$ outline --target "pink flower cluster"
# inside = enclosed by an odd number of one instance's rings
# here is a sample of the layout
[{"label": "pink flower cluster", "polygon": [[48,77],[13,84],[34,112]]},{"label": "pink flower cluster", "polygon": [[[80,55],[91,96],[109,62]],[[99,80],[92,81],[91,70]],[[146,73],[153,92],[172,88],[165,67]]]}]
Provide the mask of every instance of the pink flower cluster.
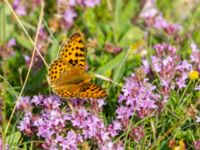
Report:
[{"label": "pink flower cluster", "polygon": [[155,93],[156,86],[153,85],[149,83],[147,78],[141,79],[136,74],[132,74],[131,77],[126,78],[125,82],[122,88],[122,93],[119,97],[119,101],[118,101],[120,106],[118,108],[116,112],[117,114],[117,119],[119,119],[122,124],[127,127],[128,123],[129,125],[129,120],[131,116],[135,114],[136,115],[141,118],[143,118],[149,115],[155,110],[157,109],[156,103],[160,98],[160,96],[159,95]]},{"label": "pink flower cluster", "polygon": [[181,60],[180,56],[177,53],[177,49],[174,47],[165,43],[161,44],[158,44],[154,46],[155,50],[155,55],[151,57],[151,65],[145,60],[143,62],[146,73],[150,74],[152,73],[155,77],[156,78],[158,77],[160,81],[160,92],[163,97],[165,102],[170,94],[171,90],[173,90],[176,88],[181,89],[186,87],[187,77],[188,79],[188,73],[192,70],[192,66],[189,62],[185,60]]},{"label": "pink flower cluster", "polygon": [[27,12],[31,10],[32,11],[36,9],[37,7],[41,5],[41,0],[31,0],[27,1],[19,0],[14,0],[12,5],[14,10],[15,10],[15,11],[19,16],[23,16],[27,15]]},{"label": "pink flower cluster", "polygon": [[192,64],[193,62],[193,67],[194,69],[199,71],[200,73],[200,50],[196,43],[192,42],[190,46],[192,50],[192,52],[190,57]]},{"label": "pink flower cluster", "polygon": [[166,21],[163,17],[161,12],[159,12],[155,5],[156,5],[156,1],[152,0],[150,1],[146,1],[146,4],[143,11],[141,12],[140,17],[144,19],[145,21],[146,26],[148,27],[152,27],[158,30],[163,30],[169,35],[173,35],[173,36],[177,34],[178,31],[180,31],[181,27],[179,24],[173,24]]},{"label": "pink flower cluster", "polygon": [[[149,64],[147,60],[143,60],[143,65],[140,69],[136,69],[136,73],[134,73],[129,77],[125,79],[125,82],[122,88],[122,92],[119,97],[118,102],[118,107],[116,111],[116,116],[115,125],[117,121],[117,123],[120,128],[118,128],[118,134],[120,130],[128,131],[127,130],[131,122],[131,118],[136,117],[142,118],[153,115],[157,112],[162,111],[163,106],[167,101],[170,95],[172,90],[178,89],[180,90],[186,87],[189,72],[192,70],[192,64],[191,64],[185,60],[181,60],[180,56],[177,53],[176,48],[170,45],[164,43],[162,44],[158,44],[154,46],[155,50],[155,55],[152,56]],[[137,128],[131,127],[130,137],[134,137],[134,141],[138,141],[143,138],[144,132],[141,126]],[[159,82],[152,84],[151,82],[158,78]]]},{"label": "pink flower cluster", "polygon": [[200,150],[200,140],[196,140],[198,141],[194,141],[193,143],[195,150]]},{"label": "pink flower cluster", "polygon": [[1,58],[6,59],[10,57],[15,55],[14,47],[16,46],[16,40],[13,38],[10,39],[6,42],[8,43],[2,44],[0,46],[0,57],[3,57]]},{"label": "pink flower cluster", "polygon": [[[3,150],[5,147],[5,150],[9,150],[10,149],[9,145],[2,142],[2,137],[0,135],[0,150]],[[4,144],[5,144],[5,145],[4,146]]]},{"label": "pink flower cluster", "polygon": [[62,22],[61,27],[62,25],[63,29],[69,29],[73,24],[74,20],[77,16],[77,14],[74,7],[79,6],[83,8],[88,7],[94,7],[100,3],[100,0],[71,0],[67,1],[63,0],[57,0],[57,15],[61,17],[60,20],[61,18],[61,24]]},{"label": "pink flower cluster", "polygon": [[[73,104],[77,105],[77,109],[75,106],[75,111],[71,111],[68,109],[62,109],[62,103],[58,97],[52,96],[47,97],[43,96],[34,96],[33,98],[27,97],[22,97],[20,101],[17,104],[18,110],[24,111],[25,114],[18,127],[25,135],[29,136],[36,135],[43,138],[45,142],[41,146],[42,148],[47,149],[77,149],[84,142],[91,140],[96,143],[96,146],[100,149],[104,150],[109,149],[115,149],[122,150],[124,146],[120,142],[115,145],[112,141],[112,134],[110,129],[105,126],[103,121],[98,115],[88,111],[83,107],[82,107],[78,100],[74,100]],[[100,110],[102,106],[99,102],[99,104],[93,106],[99,107]],[[36,108],[39,113],[32,113]]]},{"label": "pink flower cluster", "polygon": [[[99,4],[100,2],[100,0],[63,0],[57,0],[57,12],[56,16],[58,16],[60,22],[63,29],[69,29],[73,24],[74,20],[77,16],[77,11],[76,13],[75,7],[79,6],[83,8],[91,7],[92,8]],[[16,13],[21,16],[26,16],[27,14],[28,13],[34,10],[40,5],[41,5],[41,0],[21,1],[23,0],[18,0],[14,0],[12,6]],[[31,4],[31,5],[28,4],[32,3]]]}]

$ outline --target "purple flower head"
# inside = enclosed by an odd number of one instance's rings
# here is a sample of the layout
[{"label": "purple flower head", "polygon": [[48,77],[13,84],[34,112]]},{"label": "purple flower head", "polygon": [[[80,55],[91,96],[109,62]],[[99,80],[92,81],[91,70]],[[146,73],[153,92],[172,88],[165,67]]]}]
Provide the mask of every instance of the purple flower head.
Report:
[{"label": "purple flower head", "polygon": [[118,134],[120,130],[121,132],[122,128],[121,122],[114,120],[116,121],[111,122],[113,123],[109,125],[107,129],[109,133],[111,136],[112,137],[116,137],[114,136],[118,135]]},{"label": "purple flower head", "polygon": [[192,50],[192,53],[190,57],[192,64],[193,62],[194,69],[199,71],[200,73],[200,50],[197,45],[197,44],[193,42],[190,46]]},{"label": "purple flower head", "polygon": [[175,35],[181,28],[182,27],[178,24],[172,24],[168,23],[161,15],[159,17],[158,15],[155,19],[154,25],[153,25],[155,29],[163,30],[169,35]]},{"label": "purple flower head", "polygon": [[0,149],[3,149],[3,146],[2,137],[0,137]]},{"label": "purple flower head", "polygon": [[165,43],[161,43],[163,44],[156,44],[154,47],[156,51],[156,56],[160,57],[173,56],[176,54],[177,49],[174,47]]},{"label": "purple flower head", "polygon": [[63,149],[67,149],[78,150],[78,144],[82,142],[82,137],[78,134],[76,134],[73,130],[69,130],[71,131],[68,131],[66,137],[60,136],[59,135],[56,137],[56,141],[61,148]]},{"label": "purple flower head", "polygon": [[[84,126],[84,122],[88,114],[86,110],[82,109],[80,110],[76,113],[73,113],[70,119],[72,123],[72,125],[76,127],[76,126],[80,128],[83,128]],[[72,121],[71,118],[74,118]]]},{"label": "purple flower head", "polygon": [[194,89],[198,91],[200,91],[200,84],[198,85],[194,88]]},{"label": "purple flower head", "polygon": [[86,100],[78,99],[70,99],[70,101],[73,106],[74,107],[78,109],[83,107],[82,106],[86,103]]},{"label": "purple flower head", "polygon": [[31,113],[30,112],[26,112],[28,113],[25,113],[24,117],[20,123],[18,127],[18,129],[24,133],[26,135],[31,136],[33,134],[32,125],[32,121],[33,117]]},{"label": "purple flower head", "polygon": [[91,111],[96,114],[100,114],[98,113],[102,112],[102,109],[105,104],[105,99],[100,99],[96,100],[91,100]]},{"label": "purple flower head", "polygon": [[177,33],[177,32],[181,30],[181,26],[178,24],[168,24],[168,26],[164,27],[164,29],[167,33],[169,35],[173,35]]},{"label": "purple flower head", "polygon": [[144,130],[142,127],[136,127],[131,130],[130,135],[133,139],[135,142],[139,142],[145,135]]},{"label": "purple flower head", "polygon": [[101,108],[106,104],[105,101],[104,97],[103,99],[98,99],[97,104],[98,102],[98,107]]},{"label": "purple flower head", "polygon": [[100,3],[100,0],[76,0],[77,4],[83,7],[86,7],[84,6],[89,7],[94,7]]},{"label": "purple flower head", "polygon": [[193,41],[190,45],[190,46],[192,50],[192,52],[199,52],[200,50],[198,47],[198,45],[194,42]]},{"label": "purple flower head", "polygon": [[118,141],[118,142],[114,144],[113,142],[108,142],[103,145],[100,146],[100,150],[124,150],[124,146],[122,142],[120,141]]},{"label": "purple flower head", "polygon": [[156,53],[151,59],[152,64],[151,66],[151,70],[157,74],[160,79],[162,87],[161,91],[162,95],[166,98],[169,95],[170,91],[177,87],[180,89],[186,87],[186,83],[187,75],[190,71],[192,68],[191,64],[190,64],[186,61],[185,60],[181,61],[179,56],[177,55],[176,51],[177,51],[175,47],[172,47],[172,46],[165,43],[161,44],[158,44],[154,46]]},{"label": "purple flower head", "polygon": [[16,44],[16,40],[13,38],[10,39],[6,42],[8,43],[1,44],[0,47],[0,55],[3,59],[7,59],[8,58],[15,55],[14,47]]},{"label": "purple flower head", "polygon": [[31,104],[30,97],[21,97],[19,101],[17,101],[16,105],[17,109],[18,109],[22,111],[31,111],[32,107]]},{"label": "purple flower head", "polygon": [[121,119],[125,121],[122,122],[125,122],[130,119],[128,118],[132,115],[133,111],[130,107],[122,106],[121,106],[117,108],[119,109],[116,110],[117,115],[117,119]]},{"label": "purple flower head", "polygon": [[198,141],[194,141],[193,143],[195,150],[200,150],[200,140],[196,140]]},{"label": "purple flower head", "polygon": [[12,47],[16,45],[16,40],[13,38],[9,40],[7,44],[8,47]]},{"label": "purple flower head", "polygon": [[30,64],[31,60],[30,56],[26,55],[24,55],[24,57],[26,64],[27,68]]},{"label": "purple flower head", "polygon": [[63,0],[57,0],[57,16],[60,16],[60,24],[62,28],[66,30],[72,27],[74,20],[77,16],[77,14],[75,10],[76,10],[75,8],[76,6],[87,7],[94,7],[100,3],[100,0],[71,0],[67,1]]},{"label": "purple flower head", "polygon": [[52,109],[59,109],[60,104],[61,106],[61,101],[59,97],[55,96],[51,96],[47,97],[40,95],[36,96],[35,96],[31,99],[31,103],[37,106],[39,106],[43,108],[51,110]]},{"label": "purple flower head", "polygon": [[161,31],[165,31],[168,35],[172,35],[172,36],[176,37],[176,36],[178,32],[179,30],[180,32],[181,26],[178,24],[172,24],[168,22],[163,18],[162,13],[159,12],[156,7],[155,2],[155,1],[153,2],[147,1],[146,4],[143,9],[142,13],[140,15],[141,18],[145,19],[146,26],[148,27],[152,27],[156,29]]},{"label": "purple flower head", "polygon": [[[122,127],[121,123],[117,121],[114,121],[113,124],[108,127],[106,127],[101,117],[98,116],[98,113],[93,113],[94,110],[89,111],[82,106],[78,105],[78,108],[74,108],[75,111],[71,111],[68,109],[62,109],[61,102],[59,98],[55,96],[44,96],[40,95],[38,96],[34,96],[33,98],[29,97],[23,98],[23,104],[27,101],[30,103],[28,103],[32,108],[36,107],[37,111],[36,113],[33,113],[31,108],[30,112],[26,113],[25,114],[18,127],[25,135],[30,136],[35,135],[39,138],[45,140],[41,147],[44,149],[60,149],[58,148],[67,149],[78,149],[84,141],[91,140],[95,142],[99,149],[103,149],[105,147],[112,149],[122,148],[122,144],[114,144],[112,141],[112,137],[116,136]],[[101,99],[99,103],[98,101],[95,105],[100,109],[104,103]]]},{"label": "purple flower head", "polygon": [[94,7],[100,3],[100,0],[84,0],[84,4],[88,7]]},{"label": "purple flower head", "polygon": [[143,69],[147,75],[148,72],[149,74],[150,72],[150,65],[148,61],[147,60],[143,60],[142,64],[143,62]]},{"label": "purple flower head", "polygon": [[43,106],[44,96],[40,95],[36,95],[38,96],[33,96],[32,100],[30,101],[37,106]]},{"label": "purple flower head", "polygon": [[200,116],[196,116],[196,120],[197,118],[196,122],[199,123],[200,123]]},{"label": "purple flower head", "polygon": [[156,5],[155,1],[151,0],[147,1],[146,1],[141,13],[140,12],[140,17],[143,19],[145,19],[145,24],[148,26],[146,27],[150,27],[154,25],[153,24],[155,21],[156,16],[159,15],[159,12],[157,8],[156,9]]},{"label": "purple flower head", "polygon": [[[126,122],[127,124],[127,120],[135,113],[140,117],[142,118],[149,115],[152,110],[156,110],[157,108],[156,104],[155,103],[159,100],[160,96],[154,93],[154,91],[156,87],[149,83],[148,82],[147,78],[140,78],[138,75],[132,74],[131,77],[127,78],[122,88],[122,92],[123,92],[120,96],[119,103],[120,105],[117,110],[117,118],[119,119],[123,119],[122,123],[123,122]],[[125,106],[122,105],[125,104]]]},{"label": "purple flower head", "polygon": [[10,148],[8,144],[7,144],[3,143],[2,138],[0,135],[0,150],[3,150],[4,148],[4,144],[5,144],[5,150],[9,150]]},{"label": "purple flower head", "polygon": [[155,18],[154,28],[155,27],[157,29],[162,29],[167,27],[168,25],[167,21],[161,16],[159,16]]},{"label": "purple flower head", "polygon": [[36,7],[41,5],[41,1],[43,0],[33,0],[33,3],[35,7]]},{"label": "purple flower head", "polygon": [[47,31],[45,29],[44,25],[42,25],[39,30],[38,39],[37,45],[38,51],[39,49],[41,53],[44,54],[45,54],[46,50],[48,47],[48,45],[50,41],[48,37],[49,36]]},{"label": "purple flower head", "polygon": [[117,54],[122,51],[122,48],[111,43],[106,43],[104,47],[105,50],[109,53],[113,54]]},{"label": "purple flower head", "polygon": [[37,127],[37,135],[38,137],[42,137],[46,139],[47,140],[51,139],[52,135],[56,133],[55,132],[53,129],[51,129],[53,123],[49,120],[43,117],[41,118],[37,118],[33,123],[34,126]]},{"label": "purple flower head", "polygon": [[45,101],[43,101],[43,106],[44,104],[45,108],[50,109],[59,109],[59,107],[61,104],[60,98],[56,96],[50,96],[52,97],[47,97]]},{"label": "purple flower head", "polygon": [[184,61],[180,62],[180,64],[176,66],[176,69],[181,72],[185,71],[186,70],[192,70],[192,65],[185,60],[182,60]]},{"label": "purple flower head", "polygon": [[[72,112],[71,117],[67,116],[68,120],[73,124],[71,125],[77,129],[81,130],[81,134],[84,140],[89,139],[94,139],[100,147],[101,150],[101,145],[109,146],[108,145],[111,141],[111,129],[107,128],[104,124],[102,119],[95,115],[89,112],[82,108],[83,109],[76,111],[78,112]],[[119,125],[116,124],[112,129],[113,132],[115,126],[116,130],[120,128]]]},{"label": "purple flower head", "polygon": [[63,19],[64,23],[63,21],[64,24],[63,24],[66,29],[69,29],[73,24],[74,20],[77,15],[75,11],[72,9],[69,9],[65,10],[65,11],[63,15]]},{"label": "purple flower head", "polygon": [[14,0],[13,3],[13,8],[17,14],[21,16],[25,16],[26,14],[26,9],[20,2],[20,0]]},{"label": "purple flower head", "polygon": [[147,9],[140,14],[140,17],[146,19],[154,18],[158,13],[158,10],[155,8],[150,8],[148,9]]}]

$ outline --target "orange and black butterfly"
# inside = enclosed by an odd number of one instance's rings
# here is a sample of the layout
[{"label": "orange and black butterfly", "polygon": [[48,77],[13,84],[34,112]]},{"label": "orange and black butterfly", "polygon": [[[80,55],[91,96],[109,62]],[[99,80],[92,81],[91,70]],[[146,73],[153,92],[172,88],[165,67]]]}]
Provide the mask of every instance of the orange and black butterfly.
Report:
[{"label": "orange and black butterfly", "polygon": [[79,33],[73,33],[69,38],[66,44],[63,45],[57,59],[54,60],[49,67],[48,72],[48,80],[55,93],[60,96],[66,98],[92,98],[96,99],[106,97],[107,95],[105,91],[100,87],[94,83],[90,82],[91,78],[91,76],[85,71],[86,63],[86,48],[82,35]]}]

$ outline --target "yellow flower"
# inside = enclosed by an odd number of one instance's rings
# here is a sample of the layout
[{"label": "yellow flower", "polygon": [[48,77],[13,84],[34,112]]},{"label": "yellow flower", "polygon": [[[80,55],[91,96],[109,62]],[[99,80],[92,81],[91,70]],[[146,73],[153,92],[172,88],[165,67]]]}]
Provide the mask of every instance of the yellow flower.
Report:
[{"label": "yellow flower", "polygon": [[190,72],[189,75],[188,75],[191,80],[194,80],[199,78],[199,72],[194,70]]},{"label": "yellow flower", "polygon": [[179,141],[179,145],[174,147],[173,150],[186,150],[184,141],[183,140],[183,139]]}]

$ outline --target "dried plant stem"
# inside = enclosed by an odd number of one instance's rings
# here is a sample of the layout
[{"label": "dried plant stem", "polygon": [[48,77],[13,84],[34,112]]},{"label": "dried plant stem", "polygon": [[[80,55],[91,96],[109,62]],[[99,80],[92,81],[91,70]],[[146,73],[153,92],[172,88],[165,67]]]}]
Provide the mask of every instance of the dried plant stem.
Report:
[{"label": "dried plant stem", "polygon": [[[23,92],[27,82],[28,78],[30,74],[31,69],[33,64],[33,61],[36,51],[38,52],[40,51],[36,48],[36,44],[38,40],[39,31],[41,26],[44,14],[43,12],[44,8],[44,4],[42,0],[41,3],[41,9],[40,13],[39,20],[37,28],[36,36],[35,37],[35,41],[33,42],[32,40],[25,29],[16,15],[14,11],[7,0],[6,1],[7,5],[8,5],[15,16],[19,23],[23,29],[24,31],[27,35],[31,41],[33,43],[34,47],[31,59],[30,65],[27,73],[26,76],[25,80],[19,95],[16,101],[16,103],[18,102]],[[6,134],[10,125],[12,119],[16,109],[16,104],[13,109],[12,113],[10,117],[6,128],[5,133]],[[39,56],[43,59],[45,59],[42,56]],[[42,53],[37,53],[40,55],[42,55],[40,54]],[[44,62],[46,63],[45,60]]]},{"label": "dried plant stem", "polygon": [[[37,52],[40,57],[46,66],[47,68],[48,66],[48,65],[40,52],[36,46],[36,44],[29,35],[27,31],[22,23],[15,12],[10,4],[7,0],[4,0],[5,2],[8,6],[11,11],[15,17],[17,21],[23,30],[30,41],[31,43],[34,47],[34,50],[35,48]],[[42,0],[41,3],[41,7],[45,7],[42,5],[44,5]]]}]

